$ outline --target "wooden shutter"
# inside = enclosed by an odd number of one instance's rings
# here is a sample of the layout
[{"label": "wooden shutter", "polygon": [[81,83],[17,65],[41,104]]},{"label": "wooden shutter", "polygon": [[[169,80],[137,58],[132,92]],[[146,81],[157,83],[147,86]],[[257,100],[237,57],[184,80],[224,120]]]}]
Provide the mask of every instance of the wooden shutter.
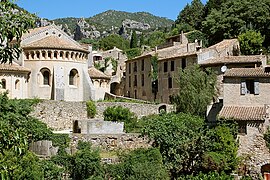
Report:
[{"label": "wooden shutter", "polygon": [[254,83],[254,94],[257,95],[259,94],[259,80],[255,80]]},{"label": "wooden shutter", "polygon": [[241,81],[241,95],[245,95],[246,93],[246,82],[245,81]]}]

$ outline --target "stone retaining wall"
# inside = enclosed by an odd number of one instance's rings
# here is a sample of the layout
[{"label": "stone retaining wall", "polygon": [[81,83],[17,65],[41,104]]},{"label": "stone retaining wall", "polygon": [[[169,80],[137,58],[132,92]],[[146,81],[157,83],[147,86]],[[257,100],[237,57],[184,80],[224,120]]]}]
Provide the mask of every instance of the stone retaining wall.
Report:
[{"label": "stone retaining wall", "polygon": [[[83,120],[87,119],[86,105],[85,102],[70,102],[60,101],[46,100],[42,100],[35,108],[32,114],[35,118],[36,117],[45,123],[54,130],[72,129],[74,120]],[[155,114],[159,113],[159,106],[166,106],[167,111],[169,112],[173,110],[173,106],[171,105],[159,104],[161,105],[149,104],[132,103],[120,102],[96,102],[97,110],[97,114],[95,118],[103,119],[103,112],[107,107],[112,106],[122,106],[128,108],[133,112],[140,118],[151,114]]]}]

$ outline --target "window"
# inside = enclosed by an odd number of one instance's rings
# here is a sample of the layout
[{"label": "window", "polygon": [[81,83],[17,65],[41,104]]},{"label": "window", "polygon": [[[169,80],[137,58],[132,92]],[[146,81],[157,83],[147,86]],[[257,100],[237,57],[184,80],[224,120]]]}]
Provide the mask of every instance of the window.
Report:
[{"label": "window", "polygon": [[131,72],[131,63],[128,64],[129,68],[129,75]]},{"label": "window", "polygon": [[137,86],[137,75],[134,75],[134,86]]},{"label": "window", "polygon": [[1,85],[2,89],[6,89],[6,80],[4,79],[1,80]]},{"label": "window", "polygon": [[45,68],[44,68],[39,71],[42,73],[43,81],[43,85],[50,85],[50,73],[49,69]]},{"label": "window", "polygon": [[69,85],[72,85],[77,86],[78,84],[78,71],[76,69],[72,69],[69,74]]},{"label": "window", "polygon": [[129,87],[131,87],[131,76],[129,76]]},{"label": "window", "polygon": [[19,90],[20,88],[20,81],[17,79],[15,82],[15,89]]},{"label": "window", "polygon": [[174,61],[171,61],[171,71],[174,71],[175,67],[174,69],[174,63],[175,65]]},{"label": "window", "polygon": [[141,62],[141,71],[144,71],[144,58]]},{"label": "window", "polygon": [[137,72],[137,62],[134,62],[134,72]]},{"label": "window", "polygon": [[182,67],[181,65],[182,69],[184,69],[186,68],[186,59],[184,57],[182,60],[182,65],[181,63]]},{"label": "window", "polygon": [[141,77],[141,86],[144,86],[144,74],[142,74]]},{"label": "window", "polygon": [[168,79],[168,88],[171,89],[172,87],[172,78],[170,76]]},{"label": "window", "polygon": [[168,70],[168,62],[164,62],[164,72],[167,72]]},{"label": "window", "polygon": [[247,124],[241,123],[239,123],[238,126],[238,133],[241,134],[247,134]]},{"label": "window", "polygon": [[259,82],[258,80],[250,79],[245,79],[247,80],[242,80],[241,83],[241,95],[249,94],[253,94],[258,95],[259,93]]}]

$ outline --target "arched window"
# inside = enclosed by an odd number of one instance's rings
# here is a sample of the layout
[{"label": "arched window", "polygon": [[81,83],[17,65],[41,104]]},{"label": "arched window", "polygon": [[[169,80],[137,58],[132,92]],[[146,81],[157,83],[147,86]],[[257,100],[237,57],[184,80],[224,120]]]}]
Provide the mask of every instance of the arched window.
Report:
[{"label": "arched window", "polygon": [[15,88],[16,90],[20,90],[20,81],[17,79],[15,82]]},{"label": "arched window", "polygon": [[2,89],[6,89],[6,80],[4,79],[1,80],[1,85]]},{"label": "arched window", "polygon": [[72,85],[77,86],[78,84],[78,79],[79,75],[78,77],[78,71],[76,69],[72,69],[69,74],[69,85]]},{"label": "arched window", "polygon": [[43,81],[43,85],[50,85],[50,70],[46,68],[44,68],[39,71],[42,73]]}]

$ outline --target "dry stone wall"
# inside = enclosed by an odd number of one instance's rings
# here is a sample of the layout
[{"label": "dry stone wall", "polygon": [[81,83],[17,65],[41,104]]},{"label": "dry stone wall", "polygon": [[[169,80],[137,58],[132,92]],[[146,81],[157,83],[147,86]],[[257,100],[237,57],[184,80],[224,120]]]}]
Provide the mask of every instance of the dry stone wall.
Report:
[{"label": "dry stone wall", "polygon": [[[59,101],[47,100],[43,100],[38,104],[37,104],[32,115],[48,125],[48,126],[54,130],[59,130],[72,129],[74,121],[79,120],[84,120],[88,119],[87,117],[86,106],[85,102],[73,102]],[[140,118],[151,114],[159,114],[159,106],[164,106],[164,104],[160,105],[150,104],[130,103],[122,102],[96,102],[97,110],[97,114],[95,118],[102,119],[103,117],[103,112],[107,107],[114,106],[122,106],[128,108],[133,112]],[[165,105],[168,112],[173,110],[173,105]]]}]

